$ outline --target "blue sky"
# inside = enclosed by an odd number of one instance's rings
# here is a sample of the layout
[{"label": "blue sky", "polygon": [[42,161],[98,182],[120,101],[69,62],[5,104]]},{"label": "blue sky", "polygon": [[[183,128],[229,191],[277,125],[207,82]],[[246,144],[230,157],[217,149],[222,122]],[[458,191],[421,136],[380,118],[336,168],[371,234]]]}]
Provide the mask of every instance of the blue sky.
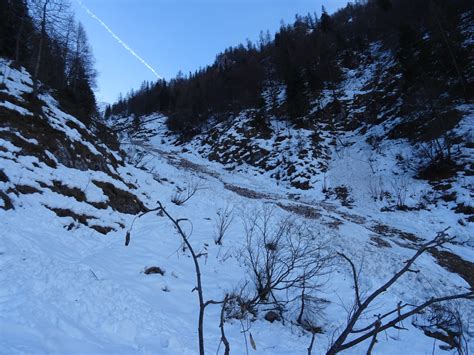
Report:
[{"label": "blue sky", "polygon": [[[330,13],[345,5],[348,0],[154,0],[82,0],[83,4],[105,23],[127,44],[165,79],[169,79],[175,76],[179,70],[187,73],[212,63],[217,53],[228,47],[244,42],[248,38],[254,41],[258,39],[260,30],[269,30],[273,35],[280,26],[281,20],[292,24],[295,14],[304,14],[315,11],[320,15],[323,3]],[[132,88],[139,88],[143,80],[156,80],[155,75],[121,46],[97,21],[93,19],[73,0],[73,5],[78,20],[85,26],[96,61],[96,67],[99,72],[97,94],[98,101],[114,102],[120,93],[126,94]]]}]

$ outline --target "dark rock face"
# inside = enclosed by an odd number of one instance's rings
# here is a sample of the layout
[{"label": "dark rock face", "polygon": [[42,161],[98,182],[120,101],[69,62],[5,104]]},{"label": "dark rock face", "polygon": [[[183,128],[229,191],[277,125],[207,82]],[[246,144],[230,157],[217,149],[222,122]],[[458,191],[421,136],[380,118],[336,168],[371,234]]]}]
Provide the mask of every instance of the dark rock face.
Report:
[{"label": "dark rock face", "polygon": [[3,170],[0,170],[0,182],[9,182],[9,178],[8,177],[4,172]]},{"label": "dark rock face", "polygon": [[118,188],[114,185],[110,183],[94,180],[93,181],[94,184],[102,189],[104,193],[109,199],[109,205],[115,210],[122,213],[131,214],[137,214],[146,210],[146,209],[142,202],[136,196],[129,192]]}]

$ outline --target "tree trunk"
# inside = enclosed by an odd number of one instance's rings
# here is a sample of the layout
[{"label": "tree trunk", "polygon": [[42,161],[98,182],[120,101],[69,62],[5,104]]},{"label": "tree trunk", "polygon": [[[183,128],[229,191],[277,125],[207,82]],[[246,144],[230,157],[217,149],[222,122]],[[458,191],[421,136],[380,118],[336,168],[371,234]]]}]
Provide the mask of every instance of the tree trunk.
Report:
[{"label": "tree trunk", "polygon": [[317,333],[313,332],[312,335],[311,341],[309,346],[307,350],[308,350],[308,355],[312,355],[312,351],[313,347],[316,334]]},{"label": "tree trunk", "polygon": [[297,323],[301,325],[302,324],[305,307],[305,279],[304,277],[303,282],[301,296],[301,306],[298,318],[297,319]]},{"label": "tree trunk", "polygon": [[219,326],[221,330],[221,339],[224,345],[224,355],[230,355],[230,345],[227,338],[225,334],[224,326],[225,320],[225,308],[229,298],[228,295],[226,295],[223,302],[221,310],[220,320],[220,324]]},{"label": "tree trunk", "polygon": [[44,43],[46,39],[46,21],[47,9],[48,1],[45,1],[42,11],[41,30],[40,40],[39,44],[38,53],[36,60],[34,73],[33,77],[34,81],[33,90],[33,94],[36,95],[38,87],[38,77],[41,63],[42,55],[42,50]]},{"label": "tree trunk", "polygon": [[23,32],[24,25],[26,14],[27,13],[23,13],[20,21],[20,25],[17,34],[15,44],[15,61],[18,62],[19,62],[20,58],[20,47],[21,39]]},{"label": "tree trunk", "polygon": [[437,13],[435,8],[435,18],[436,22],[449,53],[451,59],[454,67],[461,83],[465,97],[466,100],[468,100],[467,81],[464,75],[459,67],[455,56],[445,32],[440,21]]}]

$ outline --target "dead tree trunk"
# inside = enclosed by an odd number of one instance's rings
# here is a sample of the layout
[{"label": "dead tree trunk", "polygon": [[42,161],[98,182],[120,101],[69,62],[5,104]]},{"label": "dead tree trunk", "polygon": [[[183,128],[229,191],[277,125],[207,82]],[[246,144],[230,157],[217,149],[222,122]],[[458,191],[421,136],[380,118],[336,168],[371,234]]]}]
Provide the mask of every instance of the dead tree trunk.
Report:
[{"label": "dead tree trunk", "polygon": [[38,88],[38,79],[41,62],[44,43],[46,40],[46,21],[48,1],[45,1],[43,5],[42,11],[41,24],[40,38],[39,43],[38,50],[33,77],[33,94],[36,95]]}]

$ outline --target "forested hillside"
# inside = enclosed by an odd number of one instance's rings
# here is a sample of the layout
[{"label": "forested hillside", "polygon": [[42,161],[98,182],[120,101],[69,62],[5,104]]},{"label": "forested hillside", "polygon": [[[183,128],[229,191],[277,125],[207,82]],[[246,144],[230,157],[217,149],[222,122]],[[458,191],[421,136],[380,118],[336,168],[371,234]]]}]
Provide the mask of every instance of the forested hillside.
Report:
[{"label": "forested hillside", "polygon": [[[174,80],[144,83],[138,91],[133,91],[107,110],[107,115],[142,115],[159,112],[169,115],[167,126],[187,139],[203,131],[209,123],[226,121],[244,109],[257,109],[253,124],[262,132],[266,129],[270,117],[274,116],[302,127],[324,119],[325,112],[317,109],[325,105],[320,97],[324,90],[332,90],[331,115],[349,121],[347,111],[340,104],[338,88],[345,71],[359,67],[363,55],[368,53],[372,44],[377,42],[392,55],[395,62],[394,71],[400,75],[397,81],[382,89],[386,91],[396,89],[401,105],[392,115],[417,117],[410,122],[416,127],[433,118],[426,117],[445,113],[445,109],[454,102],[461,102],[472,98],[473,86],[472,48],[464,45],[468,35],[463,29],[472,22],[471,2],[463,0],[370,0],[351,3],[331,16],[323,8],[320,14],[297,15],[293,24],[283,24],[273,38],[263,31],[257,44],[250,42],[233,47],[217,55],[214,63],[193,73],[178,75]],[[385,119],[378,117],[380,105],[375,98],[370,98],[371,112],[349,124],[353,128]]]},{"label": "forested hillside", "polygon": [[42,84],[54,89],[56,97],[60,102],[64,109],[89,125],[96,112],[96,103],[93,91],[95,84],[96,73],[94,67],[94,62],[85,31],[82,25],[75,20],[69,2],[64,0],[33,1],[19,0],[2,0],[0,4],[0,56],[16,61],[15,65],[25,67],[32,75],[34,88],[33,96],[42,91]]}]

